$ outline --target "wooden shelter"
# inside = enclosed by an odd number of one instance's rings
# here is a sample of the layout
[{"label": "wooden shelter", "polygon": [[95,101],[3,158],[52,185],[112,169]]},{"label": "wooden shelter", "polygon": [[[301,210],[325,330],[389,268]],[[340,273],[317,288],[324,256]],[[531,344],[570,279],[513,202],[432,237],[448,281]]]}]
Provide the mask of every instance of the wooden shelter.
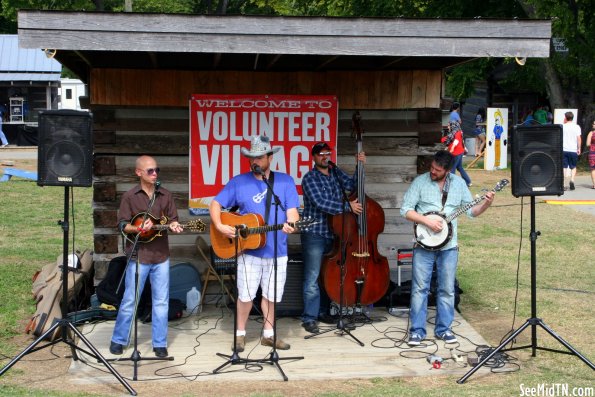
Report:
[{"label": "wooden shelter", "polygon": [[[361,112],[366,130],[364,145],[367,156],[367,194],[382,204],[386,214],[385,232],[379,238],[379,249],[394,266],[396,249],[411,246],[412,227],[398,215],[403,193],[418,172],[418,156],[423,155],[420,146],[433,144],[439,140],[441,127],[440,103],[444,87],[444,69],[479,57],[549,57],[551,22],[542,20],[462,20],[436,19],[237,16],[31,11],[19,11],[19,43],[21,47],[56,49],[55,58],[77,74],[89,87],[88,105],[94,116],[94,216],[95,258],[98,277],[102,278],[101,265],[117,254],[120,248],[116,214],[121,194],[134,184],[134,158],[141,153],[154,155],[163,169],[163,180],[176,196],[182,218],[188,217],[188,170],[189,130],[188,101],[191,94],[284,94],[337,95],[339,103],[339,165],[352,169],[355,146],[350,140],[351,116],[356,109]],[[174,259],[195,256],[194,235],[179,235],[171,238]]]}]

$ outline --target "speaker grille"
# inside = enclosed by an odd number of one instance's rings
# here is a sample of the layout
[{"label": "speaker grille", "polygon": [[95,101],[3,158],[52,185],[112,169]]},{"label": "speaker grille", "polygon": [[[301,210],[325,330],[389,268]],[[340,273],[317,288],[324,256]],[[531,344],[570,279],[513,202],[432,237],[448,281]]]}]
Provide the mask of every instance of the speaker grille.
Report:
[{"label": "speaker grille", "polygon": [[92,118],[91,113],[67,110],[47,111],[41,114],[39,120],[38,174],[38,185],[65,186],[92,186]]},{"label": "speaker grille", "polygon": [[563,195],[562,143],[562,129],[560,125],[515,127],[512,139],[512,192],[514,196]]}]

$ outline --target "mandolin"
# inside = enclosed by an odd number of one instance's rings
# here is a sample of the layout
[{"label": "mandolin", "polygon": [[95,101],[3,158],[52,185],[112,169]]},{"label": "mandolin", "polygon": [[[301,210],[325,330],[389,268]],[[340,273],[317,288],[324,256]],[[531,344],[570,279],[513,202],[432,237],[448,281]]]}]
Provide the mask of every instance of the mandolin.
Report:
[{"label": "mandolin", "polygon": [[[158,218],[149,213],[142,212],[135,215],[130,222],[134,227],[140,227],[146,214],[148,218],[152,220],[154,224],[151,229],[141,232],[138,241],[143,243],[147,243],[162,235],[164,230],[168,230],[169,226],[169,219],[165,216]],[[183,229],[198,233],[204,232],[206,225],[201,219],[196,219],[180,225]],[[123,230],[122,233],[129,242],[134,243],[137,233],[125,233]]]}]

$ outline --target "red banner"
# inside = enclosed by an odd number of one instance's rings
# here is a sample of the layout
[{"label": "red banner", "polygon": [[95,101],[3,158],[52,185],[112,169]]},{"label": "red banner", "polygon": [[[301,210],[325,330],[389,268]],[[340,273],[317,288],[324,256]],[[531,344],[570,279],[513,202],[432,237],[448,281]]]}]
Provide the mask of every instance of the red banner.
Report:
[{"label": "red banner", "polygon": [[[301,195],[301,179],[312,167],[312,160],[310,152],[312,145],[321,141],[329,142],[332,147],[336,147],[337,137],[338,104],[335,96],[251,95],[193,95],[190,101],[190,184],[189,209],[192,214],[198,215],[208,213],[209,202],[225,185],[234,176],[250,170],[248,160],[239,152],[242,147],[249,148],[251,135],[265,135],[270,138],[272,147],[280,147],[280,151],[272,156],[271,170],[286,173],[293,177]],[[333,162],[337,154],[333,151]]]}]

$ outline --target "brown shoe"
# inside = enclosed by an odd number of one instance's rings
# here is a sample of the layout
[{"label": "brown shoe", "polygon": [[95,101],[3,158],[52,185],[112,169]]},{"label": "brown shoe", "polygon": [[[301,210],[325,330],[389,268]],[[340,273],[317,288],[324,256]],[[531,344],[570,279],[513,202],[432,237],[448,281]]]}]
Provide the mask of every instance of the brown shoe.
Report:
[{"label": "brown shoe", "polygon": [[[243,352],[245,348],[245,336],[243,335],[241,336],[236,336],[235,339],[235,347],[237,352]],[[234,350],[234,346],[232,343],[231,349]]]},{"label": "brown shoe", "polygon": [[[276,349],[283,350],[288,350],[290,349],[290,345],[286,343],[279,338],[277,338],[276,341]],[[273,337],[269,338],[261,337],[261,345],[266,346],[273,347]]]}]

